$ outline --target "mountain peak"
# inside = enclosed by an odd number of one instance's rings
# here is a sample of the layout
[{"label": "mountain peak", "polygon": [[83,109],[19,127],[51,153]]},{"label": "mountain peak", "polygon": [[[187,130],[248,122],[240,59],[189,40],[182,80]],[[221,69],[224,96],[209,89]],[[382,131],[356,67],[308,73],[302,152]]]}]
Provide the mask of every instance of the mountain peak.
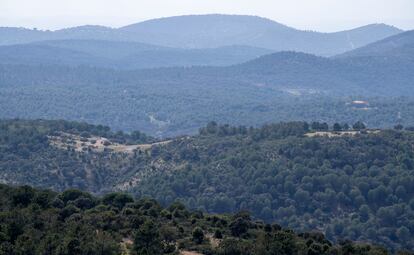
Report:
[{"label": "mountain peak", "polygon": [[347,30],[341,32],[359,32],[376,31],[389,32],[400,33],[404,31],[394,26],[383,23],[374,23],[370,24]]},{"label": "mountain peak", "polygon": [[187,15],[167,17],[160,18],[148,20],[126,26],[120,28],[120,30],[135,30],[141,27],[146,26],[162,26],[181,25],[186,27],[206,26],[204,27],[221,26],[226,26],[240,24],[252,25],[256,23],[260,23],[261,25],[276,26],[280,26],[280,28],[289,29],[294,29],[287,26],[272,20],[258,16],[248,15],[240,15],[218,14],[205,14],[201,15]]}]

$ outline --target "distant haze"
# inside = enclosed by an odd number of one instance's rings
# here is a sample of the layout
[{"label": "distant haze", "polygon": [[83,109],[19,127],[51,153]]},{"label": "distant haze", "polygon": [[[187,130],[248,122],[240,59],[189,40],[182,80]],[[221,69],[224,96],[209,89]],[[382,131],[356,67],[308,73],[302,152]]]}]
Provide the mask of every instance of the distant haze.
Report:
[{"label": "distant haze", "polygon": [[212,13],[257,15],[271,19],[299,29],[314,30],[326,32],[338,31],[373,23],[386,23],[407,30],[414,29],[414,0],[408,0],[296,0],[254,0],[210,0],[206,1],[186,0],[73,0],[0,0],[0,26],[22,27],[44,29],[54,29],[89,24],[103,25],[113,27],[117,27],[149,19],[155,18],[188,14],[203,14]]}]

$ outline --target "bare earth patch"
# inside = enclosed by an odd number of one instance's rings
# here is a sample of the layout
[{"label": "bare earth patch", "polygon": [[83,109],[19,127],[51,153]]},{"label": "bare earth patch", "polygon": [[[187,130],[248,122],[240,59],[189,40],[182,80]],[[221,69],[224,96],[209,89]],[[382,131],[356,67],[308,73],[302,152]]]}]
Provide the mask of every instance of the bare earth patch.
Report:
[{"label": "bare earth patch", "polygon": [[203,254],[191,251],[180,251],[180,255],[203,255]]},{"label": "bare earth patch", "polygon": [[[328,137],[330,138],[335,137],[350,136],[354,136],[358,134],[361,134],[361,131],[351,130],[353,131],[324,131],[310,132],[305,134],[305,136],[310,137]],[[371,134],[376,134],[380,132],[380,130],[364,130],[364,132]]]},{"label": "bare earth patch", "polygon": [[208,234],[206,235],[210,242],[211,247],[216,248],[220,245],[220,241],[222,240],[215,238],[214,238],[213,234]]},{"label": "bare earth patch", "polygon": [[79,152],[86,151],[90,150],[96,152],[102,152],[106,150],[108,151],[120,153],[132,153],[136,150],[140,150],[144,151],[152,148],[152,146],[161,145],[165,145],[172,141],[169,140],[150,144],[141,144],[129,145],[121,144],[109,141],[109,139],[102,137],[94,136],[87,138],[82,137],[77,135],[62,132],[56,136],[48,136],[49,142],[51,145],[61,149],[67,149],[69,148]]}]

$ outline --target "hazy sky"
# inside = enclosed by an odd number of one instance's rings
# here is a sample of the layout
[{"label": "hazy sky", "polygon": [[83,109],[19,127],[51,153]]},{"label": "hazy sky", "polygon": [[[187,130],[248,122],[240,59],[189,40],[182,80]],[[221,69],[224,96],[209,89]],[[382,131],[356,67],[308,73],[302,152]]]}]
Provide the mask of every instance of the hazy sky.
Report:
[{"label": "hazy sky", "polygon": [[414,0],[286,0],[282,1],[278,0],[0,0],[0,26],[18,26],[43,29],[53,29],[88,24],[96,24],[117,27],[153,18],[189,14],[203,14],[212,13],[256,15],[269,18],[296,28],[323,31],[337,31],[371,23],[387,23],[403,29],[414,29]]}]

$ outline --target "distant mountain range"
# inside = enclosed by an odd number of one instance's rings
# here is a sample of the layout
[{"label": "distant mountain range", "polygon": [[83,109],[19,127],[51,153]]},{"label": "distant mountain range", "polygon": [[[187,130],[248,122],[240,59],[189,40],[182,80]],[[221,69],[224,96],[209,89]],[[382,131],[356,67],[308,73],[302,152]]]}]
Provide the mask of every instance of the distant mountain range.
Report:
[{"label": "distant mountain range", "polygon": [[183,66],[224,66],[236,64],[244,62],[272,52],[272,51],[265,49],[246,46],[229,46],[217,48],[205,49],[183,49],[164,47],[133,42],[104,41],[100,40],[54,40],[7,46],[0,46],[0,63],[5,64],[28,64],[82,66],[91,66],[107,68],[124,69],[136,69],[162,67]]},{"label": "distant mountain range", "polygon": [[[177,17],[149,21],[118,29],[90,26],[47,32],[28,30],[2,29],[2,31],[17,31],[21,34],[13,39],[22,41],[28,38],[24,36],[26,32],[37,40],[28,43],[0,46],[0,118],[36,118],[82,120],[98,124],[106,124],[117,130],[141,130],[155,136],[166,136],[193,133],[201,126],[212,120],[233,124],[255,125],[277,121],[303,120],[344,121],[351,123],[361,120],[372,126],[388,127],[400,122],[409,125],[414,125],[414,89],[414,72],[413,31],[404,32],[384,25],[373,25],[346,32],[327,34],[299,31],[262,18],[247,16],[207,15]],[[280,51],[259,43],[274,42],[273,47],[284,40],[293,40],[284,49],[298,46],[293,42],[309,45],[308,51],[336,49],[329,54],[340,53],[346,49],[339,35],[344,33],[360,40],[354,46],[376,41],[347,53],[328,57],[293,51]],[[373,104],[357,110],[347,104],[355,99],[363,99]],[[311,38],[325,38],[323,43],[315,43]],[[291,36],[294,34],[311,36],[308,38]],[[387,33],[393,35],[379,41]],[[9,37],[0,37],[3,42]],[[281,36],[272,38],[271,34]],[[125,35],[136,37],[121,37]]]},{"label": "distant mountain range", "polygon": [[411,30],[379,41],[351,51],[345,53],[338,56],[338,58],[355,57],[396,57],[406,59],[414,60],[414,30]]},{"label": "distant mountain range", "polygon": [[258,48],[264,48],[273,51],[297,51],[324,56],[337,55],[402,32],[400,29],[383,24],[374,24],[350,30],[332,33],[322,33],[310,31],[301,31],[261,17],[236,15],[189,15],[151,20],[115,29],[99,26],[84,26],[52,31],[31,30],[22,28],[0,28],[0,45],[21,44],[49,40],[65,40],[69,39],[84,40],[126,41],[158,45],[168,47],[192,49],[197,48],[214,48],[237,45],[243,45]]},{"label": "distant mountain range", "polygon": [[266,55],[242,64],[226,68],[232,73],[227,75],[254,84],[259,83],[268,87],[305,89],[308,90],[323,91],[327,93],[350,95],[356,94],[368,96],[400,95],[414,95],[413,85],[414,75],[414,62],[404,58],[390,58],[385,59],[376,57],[361,57],[357,58],[349,57],[337,59],[320,57],[309,54],[293,52],[280,52],[272,54]]},{"label": "distant mountain range", "polygon": [[[398,58],[359,57],[335,58],[318,57],[310,54],[291,52],[280,52],[260,57],[242,64],[223,67],[177,67],[150,69],[124,70],[107,69],[94,67],[72,67],[52,65],[0,65],[0,118],[38,118],[79,120],[108,125],[115,129],[128,131],[138,129],[155,136],[172,136],[193,133],[201,126],[211,120],[232,124],[255,125],[276,121],[303,120],[323,120],[328,122],[345,121],[351,123],[361,120],[373,127],[392,126],[399,122],[409,125],[414,125],[413,99],[414,61]],[[371,103],[363,109],[353,109],[348,103],[361,98]]]},{"label": "distant mountain range", "polygon": [[[111,191],[129,191],[140,197],[152,196],[167,204],[179,200],[194,208],[217,213],[251,209],[255,218],[270,221],[278,218],[283,225],[302,230],[315,229],[322,232],[333,241],[352,239],[364,243],[369,239],[393,249],[413,248],[414,139],[414,31],[404,31],[382,24],[370,25],[352,30],[334,33],[322,33],[297,30],[263,18],[249,16],[204,15],[176,17],[152,20],[116,29],[97,26],[86,26],[53,31],[42,31],[0,27],[0,183],[23,184],[57,189],[78,188],[100,193]],[[261,225],[267,233],[260,237],[268,245],[268,237],[285,242],[288,232],[277,225]],[[12,200],[33,200],[33,205],[24,210],[32,210],[45,205],[43,197],[26,194],[27,187],[23,187]],[[330,245],[318,246],[309,239],[301,244],[310,255],[328,253]],[[77,212],[75,205],[81,207],[89,202],[81,199],[65,207],[63,198],[50,200],[64,212]],[[0,249],[35,243],[21,237],[7,240]],[[382,254],[380,250],[369,249],[353,250],[348,241],[343,241],[347,253]],[[217,228],[226,225],[233,229],[245,228],[246,223],[221,222],[207,217]],[[177,218],[190,214],[176,211],[178,207],[160,216]],[[198,211],[190,217],[194,224],[203,224]],[[0,236],[12,229],[1,223]],[[234,240],[249,254],[239,237]],[[117,210],[128,216],[137,216],[125,210]],[[295,254],[296,250],[285,250],[282,254]],[[383,126],[394,130],[372,130]],[[346,126],[357,123],[350,132]],[[208,238],[213,228],[205,229]],[[255,235],[257,230],[240,236]],[[140,224],[134,217],[129,222]],[[271,237],[273,229],[280,233]],[[225,237],[219,247],[230,239]],[[75,214],[66,219],[78,219]],[[30,228],[29,234],[38,232]]]}]

